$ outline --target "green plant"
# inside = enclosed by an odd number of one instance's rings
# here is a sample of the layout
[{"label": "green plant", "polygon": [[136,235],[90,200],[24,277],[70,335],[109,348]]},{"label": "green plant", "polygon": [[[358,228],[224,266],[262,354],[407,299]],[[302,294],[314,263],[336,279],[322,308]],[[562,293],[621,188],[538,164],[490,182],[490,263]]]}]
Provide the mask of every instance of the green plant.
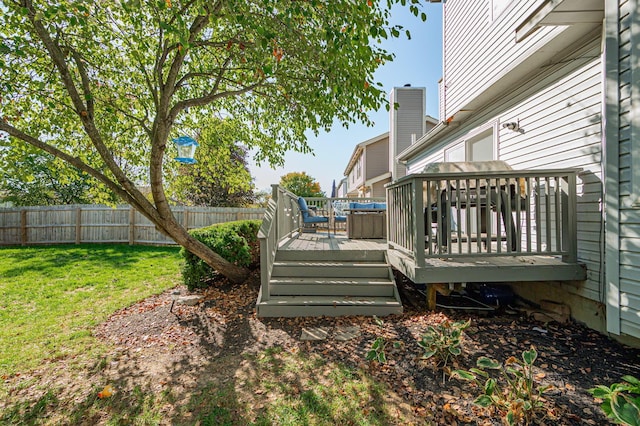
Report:
[{"label": "green plant", "polygon": [[622,377],[622,382],[613,384],[609,387],[600,385],[588,390],[594,397],[603,400],[601,407],[607,416],[616,423],[627,425],[640,425],[640,380],[632,376],[627,375]]},{"label": "green plant", "polygon": [[[386,354],[386,348],[389,343],[385,337],[379,336],[374,341],[370,350],[366,354],[365,359],[371,361],[376,361],[382,364],[386,363],[387,359]],[[379,327],[383,327],[384,323],[382,320],[375,316],[374,315],[374,320]],[[402,342],[398,341],[393,342],[393,347],[397,349],[402,346]]]},{"label": "green plant", "polygon": [[470,326],[472,320],[453,322],[446,320],[435,326],[428,326],[427,331],[417,344],[424,349],[423,359],[437,358],[437,365],[446,370],[449,359],[453,356],[457,356],[461,354],[461,350],[460,346],[462,338],[463,331]]},{"label": "green plant", "polygon": [[[262,222],[258,220],[243,220],[216,224],[208,227],[196,229],[189,232],[192,236],[206,245],[226,260],[238,266],[249,267],[259,264],[259,258],[257,234]],[[215,271],[201,259],[182,247],[180,252],[186,260],[182,269],[182,275],[184,283],[191,290],[207,286],[207,280],[215,276]]]},{"label": "green plant", "polygon": [[[521,352],[523,364],[519,364],[517,358],[512,356],[502,364],[485,356],[480,357],[477,361],[477,368],[473,368],[468,371],[462,370],[455,370],[451,373],[451,377],[457,377],[463,380],[473,382],[483,389],[483,394],[476,398],[474,403],[483,407],[494,406],[504,415],[504,419],[508,425],[525,424],[530,424],[544,407],[545,401],[542,395],[552,387],[550,386],[541,386],[536,382],[533,370],[533,365],[538,355],[535,347],[531,346],[530,350]],[[493,370],[501,372],[498,376],[501,380],[491,377],[487,370]]]}]

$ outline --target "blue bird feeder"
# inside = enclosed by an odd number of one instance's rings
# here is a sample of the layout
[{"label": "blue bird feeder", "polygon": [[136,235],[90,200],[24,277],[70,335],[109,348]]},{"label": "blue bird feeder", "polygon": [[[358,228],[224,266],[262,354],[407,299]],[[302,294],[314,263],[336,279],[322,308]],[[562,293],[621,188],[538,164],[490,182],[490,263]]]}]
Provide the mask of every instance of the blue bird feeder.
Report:
[{"label": "blue bird feeder", "polygon": [[175,160],[184,164],[196,164],[194,157],[196,149],[199,145],[194,139],[188,136],[181,136],[172,140],[176,146],[178,153],[178,155]]}]

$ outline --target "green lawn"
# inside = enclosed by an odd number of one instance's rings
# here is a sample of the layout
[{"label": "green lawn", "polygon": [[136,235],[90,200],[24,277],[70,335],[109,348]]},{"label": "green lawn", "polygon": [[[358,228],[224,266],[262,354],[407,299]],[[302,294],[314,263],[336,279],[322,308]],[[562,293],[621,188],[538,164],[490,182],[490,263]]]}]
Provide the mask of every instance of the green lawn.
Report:
[{"label": "green lawn", "polygon": [[86,244],[19,248],[0,248],[0,377],[33,368],[43,360],[71,356],[99,349],[91,335],[91,329],[103,321],[112,313],[150,295],[159,293],[180,283],[180,265],[182,261],[177,247],[153,247],[118,245],[90,245]]}]

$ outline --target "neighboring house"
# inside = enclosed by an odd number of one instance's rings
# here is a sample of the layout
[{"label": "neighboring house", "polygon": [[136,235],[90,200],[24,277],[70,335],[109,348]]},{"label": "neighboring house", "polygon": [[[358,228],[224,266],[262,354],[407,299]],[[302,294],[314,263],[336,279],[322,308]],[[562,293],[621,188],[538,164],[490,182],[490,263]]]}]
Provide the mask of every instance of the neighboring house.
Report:
[{"label": "neighboring house", "polygon": [[577,214],[578,258],[587,268],[587,281],[559,283],[518,283],[512,287],[522,296],[533,301],[548,299],[570,304],[574,318],[600,331],[607,331],[623,338],[640,338],[640,67],[640,0],[447,0],[443,5],[443,76],[440,82],[440,123],[395,158],[406,165],[408,174],[420,173],[431,163],[445,161],[503,160],[515,169],[579,168]]},{"label": "neighboring house", "polygon": [[344,178],[340,180],[336,188],[336,197],[341,198],[347,197],[347,177],[344,177]]},{"label": "neighboring house", "polygon": [[425,88],[395,87],[390,93],[390,105],[397,104],[397,108],[392,108],[390,114],[390,131],[367,140],[356,145],[344,173],[347,180],[347,197],[385,197],[385,184],[406,174],[406,167],[395,160],[397,154],[410,146],[415,140],[423,135],[437,124],[437,120],[425,114]]}]

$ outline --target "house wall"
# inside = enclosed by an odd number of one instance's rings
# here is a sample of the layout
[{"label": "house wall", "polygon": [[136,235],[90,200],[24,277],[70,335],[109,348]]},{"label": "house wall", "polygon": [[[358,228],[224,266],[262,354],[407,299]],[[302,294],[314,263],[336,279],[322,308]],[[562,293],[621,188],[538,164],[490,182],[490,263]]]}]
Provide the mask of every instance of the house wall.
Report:
[{"label": "house wall", "polygon": [[640,337],[640,206],[637,201],[640,194],[640,179],[638,179],[638,169],[640,165],[640,81],[640,70],[638,66],[640,59],[640,16],[638,0],[621,0],[617,3],[619,8],[618,17],[618,97],[618,160],[619,170],[618,181],[618,249],[618,284],[619,315],[620,319],[619,328],[621,333]]},{"label": "house wall", "polygon": [[[602,126],[603,86],[600,36],[597,32],[595,37],[584,41],[584,45],[555,58],[536,75],[508,89],[480,112],[473,114],[465,121],[458,122],[459,127],[452,126],[446,137],[434,142],[420,154],[411,159],[408,163],[408,173],[420,173],[427,163],[444,160],[444,150],[454,145],[471,133],[496,122],[501,123],[519,120],[520,131],[516,132],[498,126],[497,144],[497,159],[504,160],[515,169],[531,169],[577,167],[583,169],[578,178],[577,230],[578,234],[578,260],[587,266],[587,281],[578,283],[526,284],[516,286],[517,291],[532,300],[547,298],[573,304],[575,318],[601,331],[605,329],[604,314],[605,290],[603,281],[604,239],[602,168]],[[451,6],[459,2],[447,2]]]},{"label": "house wall", "polygon": [[372,184],[371,187],[370,196],[373,197],[386,197],[386,190],[385,185],[391,181],[390,179],[385,179],[385,180]]},{"label": "house wall", "polygon": [[467,104],[517,65],[525,60],[541,45],[545,43],[547,39],[555,37],[563,29],[556,27],[541,28],[522,42],[516,43],[514,35],[517,25],[541,4],[543,0],[514,0],[498,15],[494,16],[491,0],[450,0],[443,5],[444,57],[443,64],[444,72],[442,88],[446,95],[442,108],[445,114],[439,118],[445,120],[454,115]]},{"label": "house wall", "polygon": [[364,172],[363,168],[364,164],[364,155],[360,154],[354,166],[349,173],[347,180],[347,184],[348,194],[351,196],[357,196],[358,188],[364,184]]},{"label": "house wall", "polygon": [[388,172],[389,158],[389,140],[388,137],[384,139],[366,146],[365,151],[366,179],[372,179]]}]

